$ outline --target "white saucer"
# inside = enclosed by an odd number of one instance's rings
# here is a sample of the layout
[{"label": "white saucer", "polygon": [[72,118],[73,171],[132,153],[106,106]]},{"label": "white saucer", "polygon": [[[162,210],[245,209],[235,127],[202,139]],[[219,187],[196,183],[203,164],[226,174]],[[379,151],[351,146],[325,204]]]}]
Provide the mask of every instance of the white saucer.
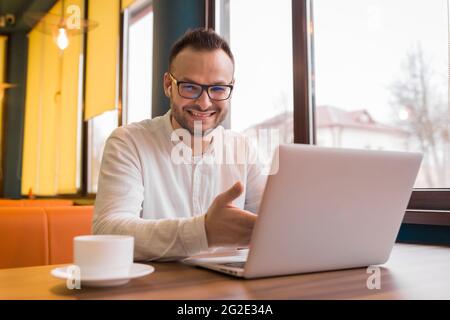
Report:
[{"label": "white saucer", "polygon": [[[129,282],[130,279],[132,279],[145,276],[155,271],[154,267],[146,264],[133,263],[127,276],[109,277],[82,278],[81,279],[81,286],[92,287],[106,287],[123,285]],[[56,268],[51,271],[51,275],[57,278],[67,280],[70,275],[67,271],[68,265],[63,267]]]}]

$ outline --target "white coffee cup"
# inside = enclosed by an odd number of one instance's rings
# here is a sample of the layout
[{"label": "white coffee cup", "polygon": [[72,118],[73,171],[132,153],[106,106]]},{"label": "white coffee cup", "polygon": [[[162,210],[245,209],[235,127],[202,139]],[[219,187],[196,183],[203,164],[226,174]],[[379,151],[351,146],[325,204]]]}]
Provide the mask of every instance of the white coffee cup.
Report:
[{"label": "white coffee cup", "polygon": [[85,279],[127,277],[133,264],[134,244],[134,237],[122,235],[87,235],[74,237],[74,264],[80,268],[81,279]]}]

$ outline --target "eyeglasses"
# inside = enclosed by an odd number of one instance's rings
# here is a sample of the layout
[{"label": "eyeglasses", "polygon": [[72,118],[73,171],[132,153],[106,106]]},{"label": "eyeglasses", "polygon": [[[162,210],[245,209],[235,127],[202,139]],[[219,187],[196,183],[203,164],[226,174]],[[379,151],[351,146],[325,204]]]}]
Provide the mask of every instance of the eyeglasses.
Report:
[{"label": "eyeglasses", "polygon": [[220,101],[229,99],[233,88],[233,84],[223,85],[203,85],[182,81],[177,80],[171,73],[168,73],[173,82],[174,81],[177,86],[179,95],[184,98],[191,99],[198,99],[202,95],[203,91],[206,91],[210,99],[216,101]]}]

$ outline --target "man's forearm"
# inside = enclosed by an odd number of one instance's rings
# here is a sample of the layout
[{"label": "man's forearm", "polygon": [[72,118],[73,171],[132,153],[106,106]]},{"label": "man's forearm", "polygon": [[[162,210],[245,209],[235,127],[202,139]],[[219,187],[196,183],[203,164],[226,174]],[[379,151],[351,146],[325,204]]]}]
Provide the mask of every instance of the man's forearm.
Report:
[{"label": "man's forearm", "polygon": [[105,215],[95,215],[93,223],[93,234],[121,234],[134,236],[135,242],[134,259],[138,261],[159,260],[175,260],[195,254],[208,249],[204,223],[204,215],[187,218],[166,219],[154,220],[142,219],[131,214],[123,213],[114,213]]}]

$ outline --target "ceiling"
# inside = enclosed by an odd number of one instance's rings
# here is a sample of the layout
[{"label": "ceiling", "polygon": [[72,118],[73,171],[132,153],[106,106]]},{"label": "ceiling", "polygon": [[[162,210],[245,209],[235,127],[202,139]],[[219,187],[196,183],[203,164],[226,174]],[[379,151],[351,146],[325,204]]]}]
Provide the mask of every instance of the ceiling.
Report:
[{"label": "ceiling", "polygon": [[20,31],[28,31],[32,27],[24,23],[23,19],[23,15],[27,12],[45,12],[49,11],[52,6],[58,1],[56,0],[0,0],[0,16],[7,14],[13,14],[16,20],[13,26],[0,27],[0,34],[8,34]]}]

